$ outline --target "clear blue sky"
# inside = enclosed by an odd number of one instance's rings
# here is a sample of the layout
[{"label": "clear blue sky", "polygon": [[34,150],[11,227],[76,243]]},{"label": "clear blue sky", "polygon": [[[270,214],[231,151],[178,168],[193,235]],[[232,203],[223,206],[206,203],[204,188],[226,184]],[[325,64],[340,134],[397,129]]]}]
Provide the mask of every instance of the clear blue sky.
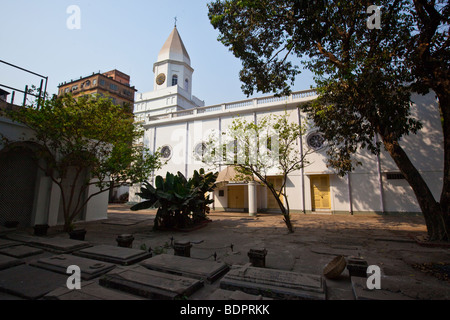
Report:
[{"label": "clear blue sky", "polygon": [[[121,1],[103,0],[88,1],[82,0],[1,0],[0,39],[1,46],[0,59],[49,77],[48,93],[56,93],[58,84],[100,71],[105,72],[115,68],[131,76],[131,84],[140,92],[153,91],[153,73],[152,68],[159,52],[174,26],[174,17],[177,16],[177,28],[191,58],[191,64],[194,69],[193,82],[193,94],[209,105],[238,100],[247,98],[242,92],[238,74],[242,64],[224,45],[217,41],[218,33],[208,21],[207,0],[172,0],[168,1],[138,0]],[[25,84],[39,85],[38,79],[0,64],[0,83],[16,87],[24,88]],[[81,10],[80,29],[69,29],[66,23],[71,15],[65,11],[71,5],[77,5]],[[305,71],[298,78],[292,90],[308,90],[313,83],[311,74]]]}]

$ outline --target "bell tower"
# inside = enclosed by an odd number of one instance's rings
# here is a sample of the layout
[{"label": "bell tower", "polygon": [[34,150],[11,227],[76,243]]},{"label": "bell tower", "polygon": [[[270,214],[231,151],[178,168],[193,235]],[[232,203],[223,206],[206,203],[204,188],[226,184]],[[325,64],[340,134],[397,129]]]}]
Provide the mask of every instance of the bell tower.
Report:
[{"label": "bell tower", "polygon": [[146,122],[151,117],[204,106],[205,102],[199,99],[192,94],[192,77],[194,69],[191,66],[191,61],[183,42],[175,25],[172,31],[158,54],[157,60],[153,65],[153,91],[137,94],[135,99],[134,110],[135,117],[138,121],[142,121]]},{"label": "bell tower", "polygon": [[176,24],[175,26],[158,54],[157,62],[155,62],[153,66],[154,78],[154,91],[156,91],[177,85],[191,96],[192,88],[192,75],[194,70],[191,66],[190,58],[177,29]]}]

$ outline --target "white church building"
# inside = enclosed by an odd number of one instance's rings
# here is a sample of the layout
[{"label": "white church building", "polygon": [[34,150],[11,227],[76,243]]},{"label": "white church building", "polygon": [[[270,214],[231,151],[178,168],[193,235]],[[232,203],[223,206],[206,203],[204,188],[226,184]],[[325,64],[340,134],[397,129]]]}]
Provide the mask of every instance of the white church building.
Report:
[{"label": "white church building", "polygon": [[[145,131],[143,142],[151,151],[160,150],[167,163],[147,179],[152,183],[157,175],[165,176],[166,172],[176,173],[181,172],[187,177],[191,177],[194,171],[208,167],[198,159],[211,131],[225,133],[235,117],[242,117],[249,121],[255,121],[268,114],[281,114],[287,111],[291,121],[300,123],[307,117],[297,107],[318,97],[314,90],[297,91],[286,97],[267,96],[206,106],[204,102],[192,95],[192,76],[194,71],[187,51],[175,26],[162,48],[153,67],[154,74],[153,91],[145,93],[137,93],[134,109],[135,118],[144,124]],[[298,153],[312,151],[307,159],[310,164],[288,176],[286,191],[292,213],[364,214],[419,213],[420,209],[410,186],[400,173],[394,162],[384,149],[379,156],[361,150],[357,155],[358,160],[364,164],[342,178],[326,165],[326,143],[316,128],[312,127],[297,141]],[[401,142],[403,147],[430,187],[437,200],[442,184],[443,156],[443,137],[438,108],[434,93],[424,96],[414,96],[412,114],[423,122],[423,128],[418,134],[406,136]],[[277,204],[271,193],[261,184],[233,181],[234,168],[222,165],[214,169],[220,173],[217,187],[213,193],[213,209],[219,211],[247,211],[251,214],[278,210]],[[136,194],[140,189],[140,184],[130,188],[129,202],[138,202],[142,200]],[[279,172],[273,171],[270,180],[277,186],[283,181]]]}]

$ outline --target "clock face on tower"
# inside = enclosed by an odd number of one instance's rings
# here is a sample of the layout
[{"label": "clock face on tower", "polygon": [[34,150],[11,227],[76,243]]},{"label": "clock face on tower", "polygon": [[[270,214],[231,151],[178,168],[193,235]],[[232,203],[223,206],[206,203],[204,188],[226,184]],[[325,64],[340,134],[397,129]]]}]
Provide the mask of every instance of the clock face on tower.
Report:
[{"label": "clock face on tower", "polygon": [[156,83],[159,85],[162,85],[165,81],[166,77],[164,73],[160,73],[157,77],[156,79]]}]

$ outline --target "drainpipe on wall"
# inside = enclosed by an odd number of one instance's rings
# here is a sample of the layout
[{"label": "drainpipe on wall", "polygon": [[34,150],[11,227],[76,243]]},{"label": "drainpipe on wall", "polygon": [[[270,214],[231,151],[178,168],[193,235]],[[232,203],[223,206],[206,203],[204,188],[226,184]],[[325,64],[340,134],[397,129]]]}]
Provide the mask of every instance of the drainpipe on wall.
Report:
[{"label": "drainpipe on wall", "polygon": [[[377,167],[379,183],[380,197],[380,207],[381,211],[384,215],[385,212],[384,201],[383,189],[384,190],[382,177],[381,164],[380,154],[378,152],[377,157]],[[375,135],[375,143],[378,143],[378,137],[379,136]]]},{"label": "drainpipe on wall", "polygon": [[[221,117],[219,117],[219,139],[218,137],[219,141],[219,148],[222,148],[222,124]],[[219,172],[222,171],[222,167],[221,162],[223,161],[219,161]],[[221,150],[218,151],[221,152]]]},{"label": "drainpipe on wall", "polygon": [[[155,154],[156,150],[156,137],[157,129],[155,125],[153,132],[153,154]],[[155,184],[155,170],[152,170],[151,175],[151,179],[153,187]]]},{"label": "drainpipe on wall", "polygon": [[249,216],[256,216],[257,214],[257,205],[256,182],[253,180],[248,182],[248,200],[249,212]]},{"label": "drainpipe on wall", "polygon": [[[304,177],[304,164],[302,160],[301,172],[301,176],[302,196],[302,209],[304,214],[306,214],[305,199],[305,192],[304,188],[305,184]],[[300,145],[299,147],[300,155],[303,159],[303,139],[301,134],[300,137]],[[300,110],[301,109],[297,108],[298,117],[299,125],[302,126],[301,120],[302,121]]]},{"label": "drainpipe on wall", "polygon": [[348,189],[348,193],[349,209],[350,214],[353,215],[352,198],[352,191],[351,184],[350,173],[347,174]]},{"label": "drainpipe on wall", "polygon": [[188,175],[188,166],[189,154],[188,150],[189,144],[189,122],[186,122],[186,141],[185,158],[185,176],[187,179]]}]

